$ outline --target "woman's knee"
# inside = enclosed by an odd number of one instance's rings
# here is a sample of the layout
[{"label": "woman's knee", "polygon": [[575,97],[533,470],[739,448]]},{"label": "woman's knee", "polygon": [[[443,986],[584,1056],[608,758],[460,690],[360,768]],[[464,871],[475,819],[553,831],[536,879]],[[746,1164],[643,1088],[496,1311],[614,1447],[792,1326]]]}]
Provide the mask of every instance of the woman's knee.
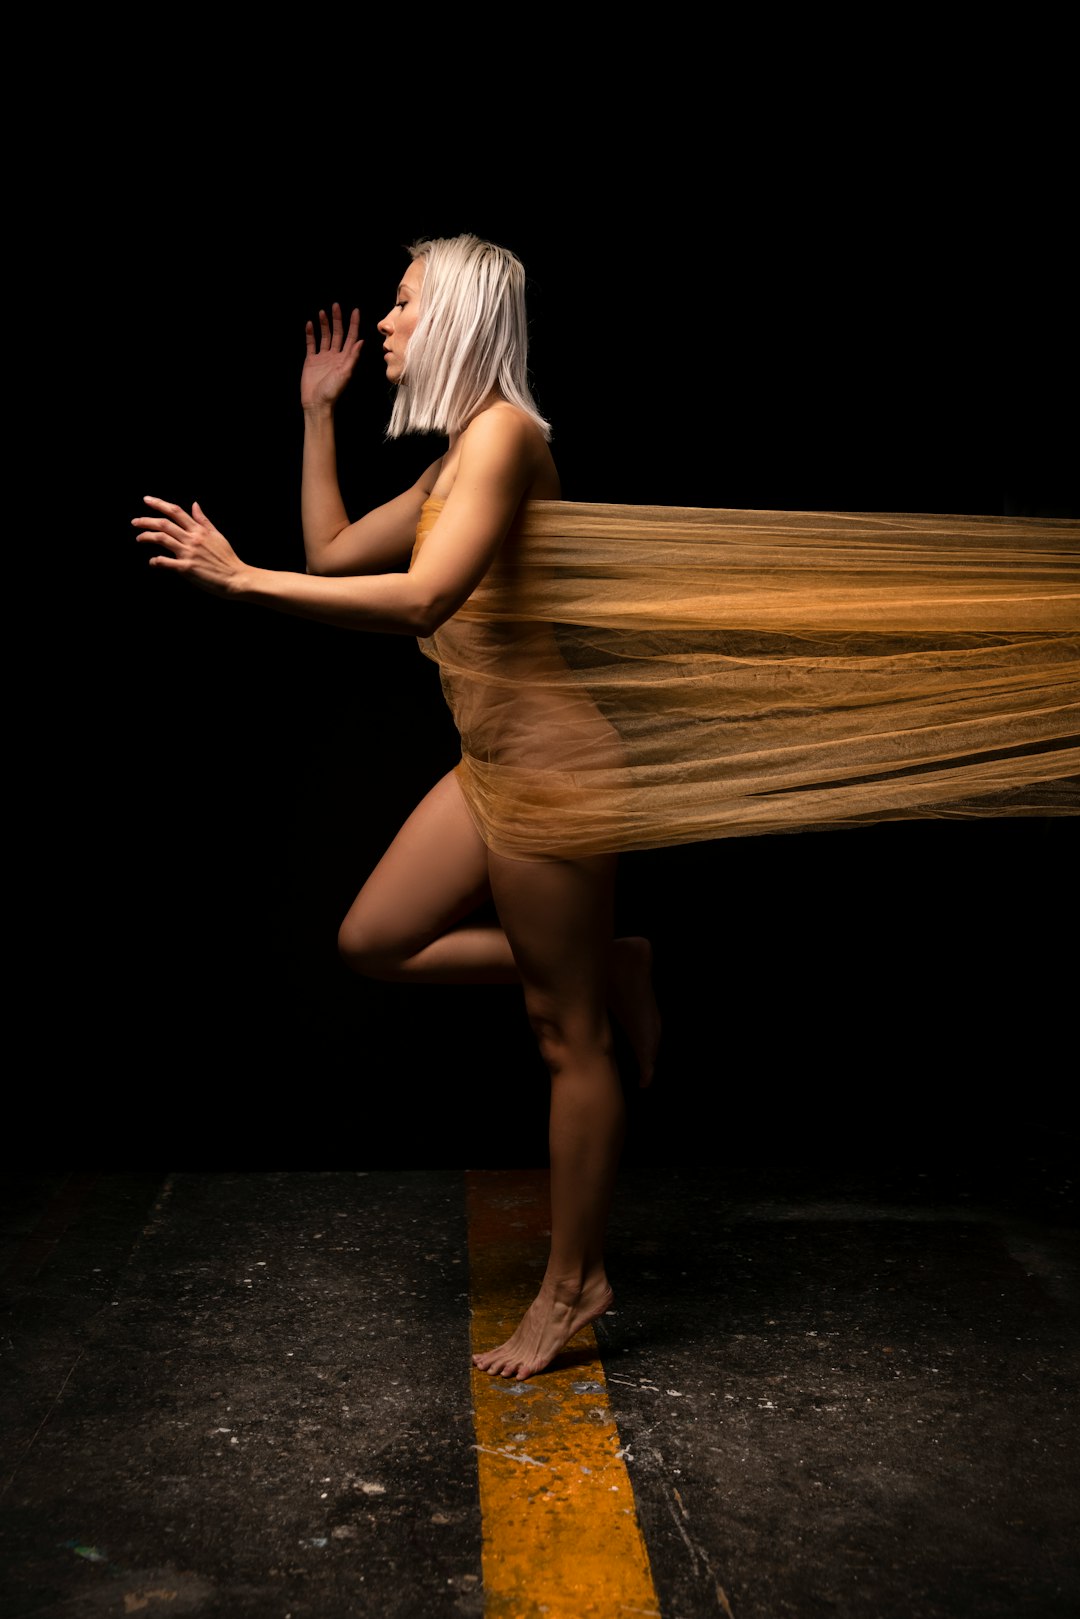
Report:
[{"label": "woman's knee", "polygon": [[390,980],[399,976],[404,955],[398,943],[350,912],[341,923],[337,940],[339,957],[351,971],[359,975],[375,979]]},{"label": "woman's knee", "polygon": [[603,1006],[567,1005],[551,995],[526,989],[525,997],[527,1015],[542,1058],[549,1071],[554,1074],[585,1059],[610,1056],[612,1047],[610,1026]]}]

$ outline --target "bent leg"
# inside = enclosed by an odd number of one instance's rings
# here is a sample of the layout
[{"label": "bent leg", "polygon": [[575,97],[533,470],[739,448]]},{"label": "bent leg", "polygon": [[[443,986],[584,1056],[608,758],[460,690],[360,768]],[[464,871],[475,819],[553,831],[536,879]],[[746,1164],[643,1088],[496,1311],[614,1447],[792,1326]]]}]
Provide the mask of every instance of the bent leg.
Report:
[{"label": "bent leg", "polygon": [[441,779],[413,811],[357,895],[339,930],[339,949],[346,964],[356,972],[376,978],[454,983],[515,982],[518,974],[502,928],[458,925],[490,897],[486,849],[465,803],[453,771]]},{"label": "bent leg", "polygon": [[527,1010],[552,1079],[549,1141],[552,1228],[550,1258],[540,1292],[513,1336],[499,1348],[474,1357],[476,1365],[492,1374],[523,1379],[544,1368],[580,1329],[607,1309],[613,1301],[602,1258],[604,1235],[624,1131],[625,1109],[607,1018],[615,857],[597,857],[586,860],[524,862],[489,856],[491,890],[524,986]]},{"label": "bent leg", "polygon": [[[465,802],[454,771],[437,783],[411,814],[364,885],[340,926],[338,944],[343,960],[354,972],[379,979],[456,983],[509,983],[520,978],[513,954],[502,927],[460,924],[491,896],[488,853]],[[649,1084],[661,1027],[652,988],[650,945],[642,937],[614,940],[608,957],[608,991],[611,1009],[626,1031],[636,1054],[641,1084]],[[506,868],[540,869],[532,863],[503,861]]]}]

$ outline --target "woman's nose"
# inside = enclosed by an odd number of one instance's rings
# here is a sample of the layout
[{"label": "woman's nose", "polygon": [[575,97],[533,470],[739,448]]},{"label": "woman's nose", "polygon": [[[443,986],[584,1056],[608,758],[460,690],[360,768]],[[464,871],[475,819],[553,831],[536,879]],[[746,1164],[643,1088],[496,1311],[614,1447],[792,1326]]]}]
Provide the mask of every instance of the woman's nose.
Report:
[{"label": "woman's nose", "polygon": [[391,335],[391,330],[390,323],[391,315],[387,314],[377,325],[377,330],[380,334],[387,335]]}]

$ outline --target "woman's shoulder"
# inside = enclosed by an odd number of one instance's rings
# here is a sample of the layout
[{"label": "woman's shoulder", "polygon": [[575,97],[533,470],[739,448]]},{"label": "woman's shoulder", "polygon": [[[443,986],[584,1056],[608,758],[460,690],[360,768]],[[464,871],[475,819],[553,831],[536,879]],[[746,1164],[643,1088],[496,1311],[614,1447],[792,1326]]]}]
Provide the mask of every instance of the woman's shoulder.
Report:
[{"label": "woman's shoulder", "polygon": [[462,430],[460,442],[475,447],[482,445],[533,448],[538,445],[546,446],[547,442],[536,421],[529,413],[509,401],[498,400],[482,408]]},{"label": "woman's shoulder", "polygon": [[546,437],[534,418],[526,411],[507,401],[497,401],[478,413],[461,433],[460,446],[462,459],[474,463],[486,463],[494,471],[515,474],[523,485],[525,497],[558,498],[558,478]]}]

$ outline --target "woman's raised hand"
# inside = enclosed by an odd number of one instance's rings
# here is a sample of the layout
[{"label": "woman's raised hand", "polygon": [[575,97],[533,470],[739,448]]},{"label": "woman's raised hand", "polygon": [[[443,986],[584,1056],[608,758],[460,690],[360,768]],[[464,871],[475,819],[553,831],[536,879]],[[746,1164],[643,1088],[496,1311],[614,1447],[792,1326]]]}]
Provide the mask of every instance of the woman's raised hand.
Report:
[{"label": "woman's raised hand", "polygon": [[169,554],[150,557],[150,565],[174,570],[185,574],[192,583],[217,595],[228,595],[245,570],[245,566],[222,534],[211,523],[196,501],[189,515],[182,507],[156,497],[144,497],[144,503],[154,509],[155,515],[138,517],[132,520],[132,526],[143,531],[137,535],[138,541],[162,545]]},{"label": "woman's raised hand", "polygon": [[332,323],[324,309],[319,311],[319,331],[317,337],[314,323],[309,320],[306,325],[306,356],[301,377],[301,404],[305,410],[332,406],[349,382],[364,341],[358,338],[359,310],[353,309],[347,331],[344,330],[341,306],[335,302],[331,307]]}]

